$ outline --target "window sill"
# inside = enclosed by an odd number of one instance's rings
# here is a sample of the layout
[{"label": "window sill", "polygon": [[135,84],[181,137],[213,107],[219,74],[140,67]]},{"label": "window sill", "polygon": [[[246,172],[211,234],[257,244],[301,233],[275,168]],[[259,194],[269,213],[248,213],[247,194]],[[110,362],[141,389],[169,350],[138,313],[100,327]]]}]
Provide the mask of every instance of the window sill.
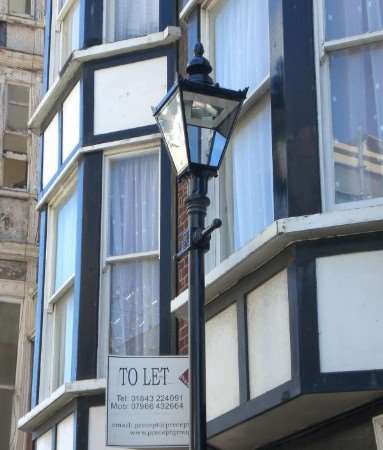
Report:
[{"label": "window sill", "polygon": [[[266,263],[291,244],[298,241],[332,237],[349,234],[364,233],[383,230],[383,205],[362,208],[330,212],[306,216],[294,217],[277,220],[270,225],[260,234],[242,248],[223,261],[205,276],[206,292],[206,302],[208,303],[236,284],[241,279]],[[171,311],[179,318],[187,319],[188,290],[185,290],[171,301]]]},{"label": "window sill", "polygon": [[100,60],[111,57],[144,50],[155,47],[168,45],[177,41],[180,37],[181,33],[179,27],[167,27],[164,31],[147,35],[147,36],[111,43],[93,46],[86,49],[74,51],[71,58],[61,76],[56,79],[40,103],[30,119],[28,125],[32,132],[38,135],[42,134],[42,125],[56,104],[58,98],[64,93],[68,86],[73,80],[74,75],[84,63],[94,60]]},{"label": "window sill", "polygon": [[74,399],[81,396],[88,396],[100,394],[105,392],[106,383],[105,379],[93,379],[89,380],[75,381],[71,383],[64,384],[56,390],[46,399],[40,403],[24,416],[19,419],[18,424],[19,429],[26,432],[33,432],[49,418]]},{"label": "window sill", "polygon": [[42,21],[35,20],[32,16],[28,15],[21,14],[19,15],[12,13],[8,13],[10,14],[0,14],[0,21],[3,21],[9,23],[9,24],[22,25],[35,28],[39,28],[44,29],[44,22]]}]

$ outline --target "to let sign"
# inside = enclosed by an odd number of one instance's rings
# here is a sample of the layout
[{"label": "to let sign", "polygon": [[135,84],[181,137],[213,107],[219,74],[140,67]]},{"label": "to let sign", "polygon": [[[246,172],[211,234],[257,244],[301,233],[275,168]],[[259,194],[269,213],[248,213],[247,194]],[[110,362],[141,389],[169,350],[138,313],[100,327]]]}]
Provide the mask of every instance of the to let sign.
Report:
[{"label": "to let sign", "polygon": [[107,445],[137,448],[160,448],[183,447],[189,445],[189,398],[188,375],[188,358],[183,356],[165,357],[129,357],[109,356],[108,365],[107,404]]}]

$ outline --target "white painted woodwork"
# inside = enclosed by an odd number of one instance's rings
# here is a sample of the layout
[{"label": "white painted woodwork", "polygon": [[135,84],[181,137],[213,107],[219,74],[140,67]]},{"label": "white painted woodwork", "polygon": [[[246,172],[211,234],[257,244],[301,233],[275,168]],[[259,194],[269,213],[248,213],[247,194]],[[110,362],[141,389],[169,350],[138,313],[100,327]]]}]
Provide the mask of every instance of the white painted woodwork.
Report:
[{"label": "white painted woodwork", "polygon": [[373,420],[372,419],[375,437],[375,438],[377,446],[377,450],[383,450],[383,415],[381,415],[374,417]]},{"label": "white painted woodwork", "polygon": [[52,450],[52,430],[50,430],[44,434],[36,440],[36,450]]},{"label": "white painted woodwork", "polygon": [[[345,210],[339,210],[323,213],[276,220],[246,245],[223,261],[206,275],[205,280],[207,303],[235,284],[246,275],[252,272],[280,253],[284,248],[288,247],[291,243],[307,239],[314,239],[383,230],[383,205]],[[179,317],[187,320],[187,308],[188,290],[186,289],[172,301],[171,310]]]},{"label": "white painted woodwork", "polygon": [[318,258],[316,262],[320,360],[321,372],[335,372],[383,369],[383,348],[382,344],[383,322],[383,278],[381,272],[383,265],[383,251],[376,251],[347,254]]},{"label": "white painted woodwork", "polygon": [[206,369],[207,387],[206,391],[207,413],[207,420],[211,420],[238,406],[239,404],[239,384],[238,351],[237,312],[236,305],[234,304],[215,316],[206,323]]},{"label": "white painted woodwork", "polygon": [[94,102],[94,134],[100,134],[114,132],[122,130],[155,124],[152,113],[151,106],[156,106],[167,91],[167,57],[161,57],[148,60],[102,69],[95,71]]},{"label": "white painted woodwork", "polygon": [[[106,408],[103,406],[99,406],[97,407],[93,407],[89,409],[89,428],[88,449],[95,450],[106,450],[113,449],[116,447],[105,446],[106,438]],[[130,450],[128,449],[125,448],[125,450]]]},{"label": "white painted woodwork", "polygon": [[79,142],[80,138],[80,82],[78,82],[64,102],[63,105],[63,156],[63,162],[69,155],[74,148]]},{"label": "white painted woodwork", "polygon": [[74,415],[72,414],[66,418],[58,424],[57,429],[57,435],[56,450],[74,450]]},{"label": "white painted woodwork", "polygon": [[291,357],[289,319],[288,291],[287,270],[283,270],[247,295],[248,348],[250,388],[250,397],[254,398],[290,380],[291,376]]}]

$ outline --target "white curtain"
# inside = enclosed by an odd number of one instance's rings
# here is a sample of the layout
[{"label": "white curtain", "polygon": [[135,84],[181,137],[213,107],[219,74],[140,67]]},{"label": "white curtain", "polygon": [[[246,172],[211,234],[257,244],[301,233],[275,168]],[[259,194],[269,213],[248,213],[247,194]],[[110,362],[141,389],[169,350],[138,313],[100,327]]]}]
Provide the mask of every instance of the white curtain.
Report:
[{"label": "white curtain", "polygon": [[77,220],[77,195],[75,191],[58,209],[57,214],[56,242],[56,259],[55,278],[54,291],[57,291],[75,272],[75,258],[76,242]]},{"label": "white curtain", "polygon": [[[114,33],[114,40],[117,41],[141,36],[158,31],[159,29],[159,0],[114,0]],[[108,7],[113,7],[112,5]]]},{"label": "white curtain", "polygon": [[253,91],[269,72],[269,17],[268,0],[222,0],[212,12],[210,18],[211,41],[214,42],[214,63],[216,80],[225,88],[242,89],[248,86]]},{"label": "white curtain", "polygon": [[225,211],[224,220],[223,238],[221,245],[222,257],[226,257],[240,248],[266,228],[273,221],[273,179],[271,149],[271,117],[270,100],[267,96],[256,109],[243,118],[234,135],[226,159],[223,169],[224,173],[221,189],[221,210]]},{"label": "white curtain", "polygon": [[[126,255],[149,251],[158,251],[159,205],[159,185],[158,154],[149,154],[141,156],[125,158],[111,162],[110,209],[110,218],[109,255]],[[158,354],[159,318],[159,261],[157,256],[148,258],[142,257],[132,261],[112,264],[111,281],[110,329],[110,352],[114,354]]]}]

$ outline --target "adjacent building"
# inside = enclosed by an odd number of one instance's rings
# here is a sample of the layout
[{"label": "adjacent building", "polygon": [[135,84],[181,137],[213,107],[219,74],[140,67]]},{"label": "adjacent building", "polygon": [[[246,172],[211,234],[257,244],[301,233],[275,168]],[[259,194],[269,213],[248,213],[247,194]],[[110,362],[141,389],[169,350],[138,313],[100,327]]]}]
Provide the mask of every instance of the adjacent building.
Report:
[{"label": "adjacent building", "polygon": [[0,0],[0,7],[0,403],[1,409],[0,432],[0,450],[25,450],[30,447],[30,436],[17,430],[17,420],[30,409],[30,393],[34,340],[34,315],[35,307],[38,228],[38,217],[35,211],[37,197],[36,168],[38,164],[38,138],[30,133],[27,126],[29,115],[38,104],[41,90],[43,62],[44,2],[40,0],[27,1],[17,0]]},{"label": "adjacent building", "polygon": [[224,225],[214,236],[206,261],[206,321],[208,433],[211,449],[225,449],[383,450],[382,267],[383,259],[383,146],[382,87],[383,5],[380,0],[55,0],[47,2],[45,45],[44,96],[29,122],[32,133],[41,136],[38,198],[40,247],[31,410],[19,420],[19,429],[33,433],[34,450],[105,450],[105,383],[107,355],[155,355],[187,352],[187,259],[182,255],[187,229],[185,180],[176,180],[149,107],[157,104],[186,66],[196,42],[201,40],[214,69],[213,77],[220,85],[235,89],[249,87],[249,93],[218,178],[210,181],[209,194],[212,201],[207,220],[220,216]]}]

